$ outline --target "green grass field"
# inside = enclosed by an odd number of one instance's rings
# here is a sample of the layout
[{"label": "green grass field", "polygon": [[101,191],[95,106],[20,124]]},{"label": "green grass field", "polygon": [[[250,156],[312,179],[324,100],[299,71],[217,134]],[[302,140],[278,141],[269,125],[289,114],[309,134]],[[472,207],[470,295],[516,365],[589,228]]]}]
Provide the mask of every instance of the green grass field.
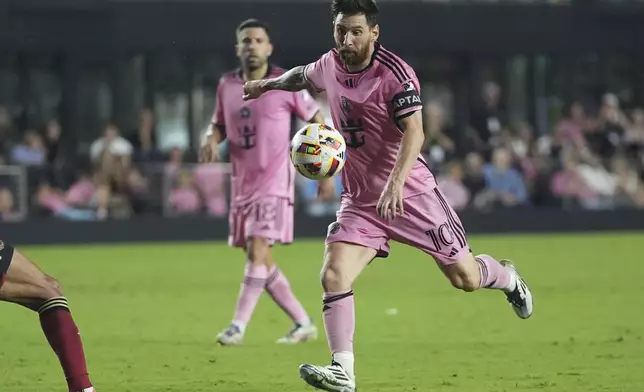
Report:
[{"label": "green grass field", "polygon": [[[355,287],[357,308],[356,367],[360,392],[450,391],[454,392],[513,391],[641,391],[644,386],[644,261],[635,251],[644,234],[472,237],[471,243],[476,252],[514,258],[535,294],[535,314],[529,321],[518,320],[500,292],[487,291],[470,294],[454,291],[427,256],[410,248],[395,246],[391,258],[375,262],[362,276]],[[325,363],[330,359],[323,333],[319,341],[292,347],[277,346],[273,342],[291,327],[289,320],[267,297],[262,297],[242,347],[222,348],[214,345],[214,335],[230,321],[245,259],[241,253],[222,244],[185,244],[177,245],[156,245],[45,247],[24,248],[24,252],[62,282],[84,340],[91,376],[99,392],[208,391],[281,392],[310,390],[298,377],[297,366],[302,362]],[[2,303],[0,307],[0,392],[67,391],[57,361],[40,332],[37,316],[14,305]],[[294,288],[321,328],[321,290],[318,280],[323,243],[301,241],[292,246],[276,248],[275,253]],[[400,310],[397,315],[386,314],[391,307]]]}]

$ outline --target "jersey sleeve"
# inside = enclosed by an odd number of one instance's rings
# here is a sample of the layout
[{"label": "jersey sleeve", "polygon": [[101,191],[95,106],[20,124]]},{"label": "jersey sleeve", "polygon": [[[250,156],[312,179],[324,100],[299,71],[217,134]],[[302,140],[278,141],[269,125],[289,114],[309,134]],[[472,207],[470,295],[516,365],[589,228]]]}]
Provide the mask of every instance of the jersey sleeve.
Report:
[{"label": "jersey sleeve", "polygon": [[391,104],[394,120],[399,120],[417,111],[422,110],[422,102],[420,96],[420,89],[418,80],[412,69],[408,66],[405,73],[406,78],[402,79],[393,75],[389,78],[388,87],[387,98]]},{"label": "jersey sleeve", "polygon": [[212,124],[220,128],[223,133],[225,127],[224,104],[223,96],[223,92],[224,78],[222,77],[219,82],[217,89],[216,98],[216,104],[214,112],[211,121]]},{"label": "jersey sleeve", "polygon": [[319,92],[326,90],[324,81],[325,79],[325,73],[329,71],[325,68],[327,68],[330,61],[328,60],[332,60],[331,56],[331,52],[327,52],[316,61],[305,66],[304,73],[304,78],[313,88]]},{"label": "jersey sleeve", "polygon": [[303,121],[310,121],[319,110],[319,108],[314,98],[310,94],[307,90],[303,90],[298,92],[293,93],[293,110],[296,115]]}]

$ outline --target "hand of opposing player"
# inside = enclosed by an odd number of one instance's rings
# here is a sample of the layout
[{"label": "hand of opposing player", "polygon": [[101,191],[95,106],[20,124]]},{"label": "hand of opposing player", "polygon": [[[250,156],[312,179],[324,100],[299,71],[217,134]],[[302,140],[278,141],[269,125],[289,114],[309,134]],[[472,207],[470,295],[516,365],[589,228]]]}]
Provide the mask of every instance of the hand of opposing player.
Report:
[{"label": "hand of opposing player", "polygon": [[380,217],[387,220],[392,220],[397,216],[404,214],[403,201],[403,185],[388,181],[385,188],[381,194],[376,208]]},{"label": "hand of opposing player", "polygon": [[248,100],[255,99],[261,96],[265,91],[263,80],[251,80],[253,81],[248,81],[244,83],[243,90],[244,95],[242,96],[243,100]]},{"label": "hand of opposing player", "polygon": [[220,161],[220,157],[219,153],[218,144],[216,140],[212,136],[208,136],[208,137],[204,145],[200,148],[199,155],[199,161],[202,163],[211,163]]}]

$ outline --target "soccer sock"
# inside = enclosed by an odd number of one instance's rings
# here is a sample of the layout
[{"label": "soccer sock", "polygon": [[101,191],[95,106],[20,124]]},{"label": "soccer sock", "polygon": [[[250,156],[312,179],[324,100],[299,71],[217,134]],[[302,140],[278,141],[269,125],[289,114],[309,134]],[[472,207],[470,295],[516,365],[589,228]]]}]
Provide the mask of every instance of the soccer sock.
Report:
[{"label": "soccer sock", "polygon": [[354,377],[353,350],[353,341],[355,329],[355,312],[353,290],[346,292],[329,292],[324,294],[323,299],[323,312],[325,328],[329,347],[333,355],[333,359],[341,365],[348,372],[351,377]]},{"label": "soccer sock", "polygon": [[479,287],[494,289],[500,289],[507,292],[510,292],[514,290],[516,286],[516,276],[512,271],[501,264],[491,256],[482,254],[475,257],[475,259],[478,264],[481,278]]},{"label": "soccer sock", "polygon": [[70,392],[78,392],[92,387],[88,374],[83,347],[78,328],[72,318],[66,297],[55,297],[46,301],[38,310],[42,329],[51,347],[58,357],[67,380],[68,386]]},{"label": "soccer sock", "polygon": [[254,264],[249,260],[246,265],[244,277],[239,294],[233,321],[240,329],[244,333],[245,329],[251,318],[253,312],[265,287],[266,281],[268,274],[268,270],[266,266],[261,264]]},{"label": "soccer sock", "polygon": [[277,304],[286,312],[293,321],[301,325],[309,325],[311,321],[307,313],[295,296],[287,279],[280,269],[275,266],[273,266],[266,281],[266,290]]}]

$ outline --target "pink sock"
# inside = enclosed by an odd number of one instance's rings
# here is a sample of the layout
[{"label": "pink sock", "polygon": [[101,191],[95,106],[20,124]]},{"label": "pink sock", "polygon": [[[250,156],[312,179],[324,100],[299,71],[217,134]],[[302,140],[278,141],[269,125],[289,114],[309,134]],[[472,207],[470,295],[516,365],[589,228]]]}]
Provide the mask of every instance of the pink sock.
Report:
[{"label": "pink sock", "polygon": [[266,280],[268,275],[268,268],[264,265],[253,264],[249,261],[247,261],[244,277],[241,287],[234,316],[234,321],[241,324],[242,330],[250,320],[253,312],[264,289]]},{"label": "pink sock", "polygon": [[306,325],[310,323],[310,319],[307,313],[295,296],[287,279],[283,273],[275,266],[273,266],[266,281],[266,290],[273,299],[289,316],[293,321],[302,325]]},{"label": "pink sock", "polygon": [[323,299],[323,312],[325,328],[330,351],[333,353],[342,352],[353,352],[353,340],[355,329],[355,315],[353,291],[346,292],[329,292],[324,294]]},{"label": "pink sock", "polygon": [[512,276],[509,270],[497,261],[491,256],[482,254],[474,257],[479,266],[480,274],[481,278],[479,287],[494,289],[507,289],[512,280]]}]

